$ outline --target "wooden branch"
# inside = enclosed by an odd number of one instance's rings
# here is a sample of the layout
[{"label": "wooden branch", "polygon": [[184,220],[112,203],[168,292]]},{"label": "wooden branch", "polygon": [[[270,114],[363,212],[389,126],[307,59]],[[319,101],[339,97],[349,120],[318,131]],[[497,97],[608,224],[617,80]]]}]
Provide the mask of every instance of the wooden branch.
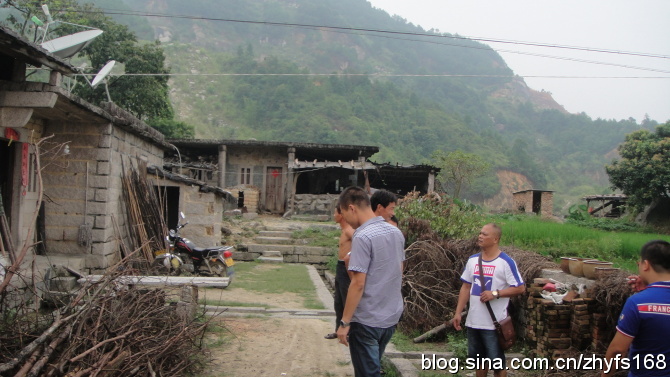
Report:
[{"label": "wooden branch", "polygon": [[[453,319],[452,319],[440,325],[433,328],[427,332],[413,339],[413,342],[416,343],[424,342],[424,341],[432,336],[437,334],[442,331],[450,327],[453,327]],[[463,311],[461,315],[464,316],[466,315],[468,311],[466,310],[464,311]]]},{"label": "wooden branch", "polygon": [[110,342],[114,342],[114,341],[126,338],[128,335],[138,330],[139,329],[132,329],[122,335],[113,338],[109,338],[103,341],[98,343],[93,347],[75,357],[68,360],[72,363],[76,362],[100,347]]}]

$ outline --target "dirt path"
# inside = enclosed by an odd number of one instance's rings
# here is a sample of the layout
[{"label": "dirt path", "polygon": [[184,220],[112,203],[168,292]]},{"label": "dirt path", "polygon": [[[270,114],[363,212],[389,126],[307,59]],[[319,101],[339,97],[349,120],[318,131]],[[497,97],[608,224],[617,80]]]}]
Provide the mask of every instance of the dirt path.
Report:
[{"label": "dirt path", "polygon": [[322,336],[332,330],[332,320],[295,318],[224,318],[225,325],[236,337],[223,346],[213,350],[212,355],[215,361],[210,371],[210,376],[233,376],[237,377],[260,376],[288,376],[303,377],[326,376],[353,376],[353,370],[349,360],[348,349],[338,344],[336,340],[326,340]]},{"label": "dirt path", "polygon": [[[354,376],[350,361],[349,350],[334,340],[324,340],[324,335],[334,330],[334,315],[309,315],[315,311],[304,307],[304,297],[292,292],[276,293],[256,292],[232,286],[224,290],[202,289],[198,295],[214,305],[217,301],[241,303],[245,306],[265,306],[273,308],[273,313],[250,315],[235,313],[233,309],[215,320],[227,330],[211,334],[209,338],[211,355],[214,361],[208,369],[203,373],[203,377],[295,376],[301,377],[334,376]],[[279,309],[300,309],[302,313],[290,314]],[[256,267],[261,269],[266,266],[260,265]]]}]

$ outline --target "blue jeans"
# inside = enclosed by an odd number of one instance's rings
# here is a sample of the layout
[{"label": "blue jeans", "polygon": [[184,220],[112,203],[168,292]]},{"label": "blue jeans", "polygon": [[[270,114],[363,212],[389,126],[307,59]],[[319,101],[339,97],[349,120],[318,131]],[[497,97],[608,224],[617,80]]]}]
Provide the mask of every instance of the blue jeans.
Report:
[{"label": "blue jeans", "polygon": [[395,331],[395,325],[388,328],[378,328],[368,326],[352,321],[348,339],[351,357],[355,373],[355,377],[379,377],[381,369],[381,359],[385,349],[392,336]]},{"label": "blue jeans", "polygon": [[504,352],[498,343],[497,334],[496,330],[484,330],[467,327],[468,353],[468,358],[479,359],[486,358],[492,360],[497,358],[501,359],[504,365],[506,361]]}]

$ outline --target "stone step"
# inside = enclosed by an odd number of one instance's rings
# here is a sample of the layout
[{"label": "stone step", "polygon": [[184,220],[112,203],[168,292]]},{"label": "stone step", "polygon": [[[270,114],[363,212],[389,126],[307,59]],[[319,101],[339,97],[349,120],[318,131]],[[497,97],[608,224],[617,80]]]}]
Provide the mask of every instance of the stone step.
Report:
[{"label": "stone step", "polygon": [[293,244],[293,239],[284,237],[255,237],[255,241],[258,243],[262,244],[279,245],[289,245]]},{"label": "stone step", "polygon": [[259,253],[261,254],[267,251],[279,251],[283,253],[294,253],[295,247],[294,245],[282,245],[260,244],[248,244],[247,247],[249,252],[255,253]]},{"label": "stone step", "polygon": [[262,256],[265,257],[282,257],[282,255],[281,251],[271,250],[265,250],[267,251],[263,251]]},{"label": "stone step", "polygon": [[295,215],[291,216],[291,220],[302,221],[311,221],[324,222],[331,221],[331,216],[329,215],[309,215],[305,214],[303,215]]},{"label": "stone step", "polygon": [[292,238],[292,236],[293,232],[288,230],[263,230],[265,231],[260,231],[258,236],[263,237],[273,237],[288,238]]},{"label": "stone step", "polygon": [[262,256],[258,258],[259,263],[260,262],[267,263],[283,263],[283,257],[270,257]]}]

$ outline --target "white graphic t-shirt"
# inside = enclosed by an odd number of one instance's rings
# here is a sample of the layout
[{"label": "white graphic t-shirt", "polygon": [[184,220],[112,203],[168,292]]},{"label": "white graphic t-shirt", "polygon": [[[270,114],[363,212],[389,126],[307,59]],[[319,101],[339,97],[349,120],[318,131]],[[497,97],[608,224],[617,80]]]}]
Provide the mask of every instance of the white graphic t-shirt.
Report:
[{"label": "white graphic t-shirt", "polygon": [[[516,287],[524,284],[523,280],[513,259],[502,251],[498,257],[490,261],[482,260],[482,265],[484,276],[484,287],[482,287],[481,280],[479,273],[479,253],[471,256],[468,261],[461,276],[461,281],[471,284],[470,300],[470,304],[465,326],[477,329],[481,329],[494,330],[495,328],[485,303],[480,302],[480,296],[483,291],[488,291],[501,290],[510,287]],[[507,307],[510,299],[505,297],[489,301],[498,322],[507,317]]]}]

